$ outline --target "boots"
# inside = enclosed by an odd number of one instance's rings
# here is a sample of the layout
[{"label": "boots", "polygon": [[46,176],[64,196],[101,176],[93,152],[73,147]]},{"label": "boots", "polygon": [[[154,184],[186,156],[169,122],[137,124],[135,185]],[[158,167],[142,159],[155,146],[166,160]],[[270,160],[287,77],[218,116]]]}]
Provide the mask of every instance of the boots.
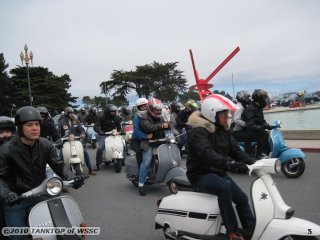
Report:
[{"label": "boots", "polygon": [[96,175],[97,174],[94,170],[90,168],[89,171],[89,175]]}]

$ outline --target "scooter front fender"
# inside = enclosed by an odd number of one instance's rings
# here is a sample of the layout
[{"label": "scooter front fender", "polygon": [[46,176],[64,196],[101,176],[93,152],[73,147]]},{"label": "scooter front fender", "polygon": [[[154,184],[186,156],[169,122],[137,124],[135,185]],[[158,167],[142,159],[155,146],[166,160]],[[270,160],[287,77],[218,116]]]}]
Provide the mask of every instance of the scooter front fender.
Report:
[{"label": "scooter front fender", "polygon": [[166,183],[167,183],[174,178],[180,176],[186,176],[186,169],[179,167],[173,167],[175,168],[171,168],[166,175],[165,178],[163,182]]},{"label": "scooter front fender", "polygon": [[307,237],[316,236],[320,236],[320,226],[316,224],[309,221],[297,218],[291,217],[293,218],[285,219],[274,219],[270,222],[260,238],[258,237],[260,236],[253,236],[252,239],[266,240],[275,239],[280,239],[285,236],[295,235],[302,236],[309,236]]},{"label": "scooter front fender", "polygon": [[283,162],[293,158],[305,158],[305,155],[301,149],[295,148],[289,148],[281,152],[280,156],[278,157],[282,163]]}]

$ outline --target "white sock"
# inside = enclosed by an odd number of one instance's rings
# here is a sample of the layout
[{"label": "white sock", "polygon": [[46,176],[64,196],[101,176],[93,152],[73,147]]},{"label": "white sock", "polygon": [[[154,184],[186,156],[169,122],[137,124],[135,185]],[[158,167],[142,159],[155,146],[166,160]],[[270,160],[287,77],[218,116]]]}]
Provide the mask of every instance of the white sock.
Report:
[{"label": "white sock", "polygon": [[139,183],[138,185],[139,187],[143,187],[145,185],[143,183]]}]

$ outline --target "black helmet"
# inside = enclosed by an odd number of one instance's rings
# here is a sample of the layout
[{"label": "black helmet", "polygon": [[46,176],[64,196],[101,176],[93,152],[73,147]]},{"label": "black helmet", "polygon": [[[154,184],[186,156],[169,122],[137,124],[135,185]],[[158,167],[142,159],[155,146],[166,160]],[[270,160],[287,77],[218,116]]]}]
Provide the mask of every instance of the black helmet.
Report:
[{"label": "black helmet", "polygon": [[175,112],[178,113],[181,109],[181,104],[177,101],[173,101],[170,106],[171,112]]},{"label": "black helmet", "polygon": [[0,129],[9,129],[13,131],[17,130],[16,129],[16,127],[12,119],[6,116],[0,116]]},{"label": "black helmet", "polygon": [[128,106],[124,105],[126,106],[124,106],[121,108],[121,112],[125,115],[129,115],[131,112]]},{"label": "black helmet", "polygon": [[30,106],[26,106],[19,109],[18,110],[16,113],[15,118],[15,124],[18,126],[25,123],[25,122],[32,121],[41,121],[42,119],[39,110],[38,110],[35,108]]},{"label": "black helmet", "polygon": [[117,107],[113,104],[107,104],[104,111],[106,115],[110,116],[112,115],[111,112],[115,112],[116,114],[117,110]]},{"label": "black helmet", "polygon": [[46,107],[40,106],[38,106],[37,109],[40,113],[40,114],[44,114],[46,118],[47,117],[49,116],[49,113]]},{"label": "black helmet", "polygon": [[251,101],[251,96],[249,92],[247,91],[239,91],[238,93],[237,91],[236,97],[237,101],[241,103],[244,106],[242,107],[246,107],[246,105],[248,105]]},{"label": "black helmet", "polygon": [[21,108],[16,112],[15,119],[15,125],[17,125],[18,129],[18,134],[19,132],[20,136],[23,136],[22,125],[27,122],[32,121],[39,121],[39,123],[42,119],[42,118],[39,111],[35,108],[30,106],[26,106]]},{"label": "black helmet", "polygon": [[253,101],[257,103],[261,108],[265,108],[267,106],[268,102],[268,94],[265,90],[259,89],[255,89],[252,95],[252,97]]},{"label": "black helmet", "polygon": [[91,114],[97,114],[97,108],[95,106],[91,106],[89,111],[90,111]]}]

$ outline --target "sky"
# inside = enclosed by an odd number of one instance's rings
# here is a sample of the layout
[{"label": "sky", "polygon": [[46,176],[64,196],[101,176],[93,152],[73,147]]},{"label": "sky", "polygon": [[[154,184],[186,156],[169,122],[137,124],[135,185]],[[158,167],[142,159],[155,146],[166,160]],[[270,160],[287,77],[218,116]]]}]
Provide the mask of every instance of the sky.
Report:
[{"label": "sky", "polygon": [[[232,95],[241,90],[253,91],[258,88],[266,90],[272,95],[292,91],[303,91],[312,92],[320,90],[320,1],[316,0],[223,0],[97,0],[1,0],[0,5],[0,24],[1,28],[0,49],[9,65],[8,71],[21,63],[19,56],[26,43],[34,55],[33,65],[45,67],[56,75],[68,74],[72,80],[69,92],[80,99],[84,96],[104,96],[100,92],[99,83],[110,79],[111,73],[115,70],[132,71],[139,65],[151,64],[154,60],[161,63],[178,62],[177,68],[183,72],[189,86],[195,85],[195,81],[188,49],[192,49],[196,65],[200,78],[206,79],[233,50],[239,47],[240,51],[208,82],[214,84],[214,89],[223,90]],[[136,93],[131,93],[130,101],[137,99]]]}]

